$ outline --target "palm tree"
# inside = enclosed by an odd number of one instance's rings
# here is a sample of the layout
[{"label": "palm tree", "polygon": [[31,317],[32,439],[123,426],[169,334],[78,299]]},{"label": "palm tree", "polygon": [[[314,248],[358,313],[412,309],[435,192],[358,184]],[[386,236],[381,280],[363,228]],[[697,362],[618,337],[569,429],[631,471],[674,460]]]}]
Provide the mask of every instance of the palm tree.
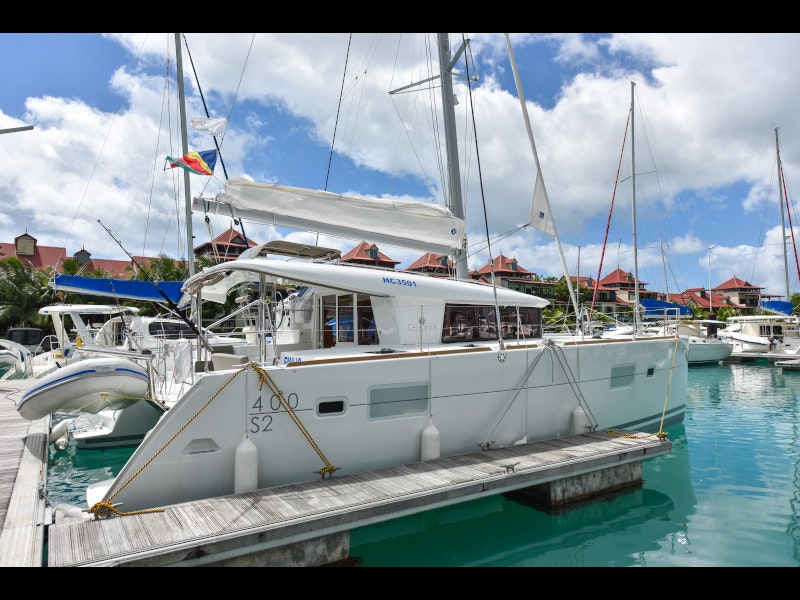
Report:
[{"label": "palm tree", "polygon": [[36,269],[28,261],[23,261],[16,257],[5,257],[0,260],[0,329],[6,332],[9,327],[20,326],[30,326],[39,327],[46,330],[50,328],[50,318],[38,314],[39,309],[54,302],[56,295],[54,290],[48,286],[51,273],[51,269]]}]

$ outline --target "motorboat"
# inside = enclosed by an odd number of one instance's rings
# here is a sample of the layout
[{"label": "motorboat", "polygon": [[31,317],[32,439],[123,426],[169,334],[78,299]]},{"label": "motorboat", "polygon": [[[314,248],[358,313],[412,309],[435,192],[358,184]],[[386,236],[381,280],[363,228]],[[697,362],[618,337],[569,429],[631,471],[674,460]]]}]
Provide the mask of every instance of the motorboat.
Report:
[{"label": "motorboat", "polygon": [[774,354],[796,356],[800,351],[800,317],[793,315],[763,314],[761,315],[751,315],[731,316],[726,319],[726,326],[718,331],[720,338],[732,346],[732,356],[744,354]]},{"label": "motorboat", "polygon": [[[256,347],[243,336],[216,335],[206,331],[208,349],[199,346],[195,330],[182,319],[167,315],[141,316],[138,308],[117,304],[57,304],[41,308],[39,313],[51,318],[55,333],[42,339],[49,341],[49,349],[32,356],[28,376],[38,379],[29,393],[31,397],[19,412],[25,418],[37,419],[47,414],[83,414],[73,421],[69,429],[50,437],[58,449],[65,449],[63,434],[75,439],[78,449],[129,447],[138,443],[155,423],[160,415],[176,400],[181,389],[190,383],[196,372],[195,365],[202,370],[213,367],[210,354],[232,354],[235,348],[240,356],[254,355]],[[134,389],[120,390],[141,401],[127,403],[115,401],[83,410],[78,407],[87,393],[105,393],[110,380],[102,378],[95,370],[117,370],[117,377],[129,370],[131,362],[137,364],[130,374],[136,376],[123,384]],[[150,386],[142,389],[139,375],[143,371]],[[109,398],[118,397],[112,386]]]},{"label": "motorboat", "polygon": [[142,441],[149,430],[154,426],[165,410],[163,405],[149,398],[143,398],[123,409],[115,408],[102,409],[96,413],[82,412],[76,416],[64,418],[52,427],[49,440],[58,451],[66,450],[71,440],[74,440],[77,450],[92,450],[127,447],[135,447]]}]

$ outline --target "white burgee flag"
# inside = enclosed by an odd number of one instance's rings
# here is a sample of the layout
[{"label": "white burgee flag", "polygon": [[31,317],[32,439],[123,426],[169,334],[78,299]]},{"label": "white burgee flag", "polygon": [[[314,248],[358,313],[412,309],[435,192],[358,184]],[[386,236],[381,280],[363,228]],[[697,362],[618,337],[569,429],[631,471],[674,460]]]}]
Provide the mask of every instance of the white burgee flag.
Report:
[{"label": "white burgee flag", "polygon": [[222,137],[226,129],[228,122],[228,117],[221,117],[219,118],[192,118],[191,121],[192,127],[197,130],[208,133],[216,137]]}]

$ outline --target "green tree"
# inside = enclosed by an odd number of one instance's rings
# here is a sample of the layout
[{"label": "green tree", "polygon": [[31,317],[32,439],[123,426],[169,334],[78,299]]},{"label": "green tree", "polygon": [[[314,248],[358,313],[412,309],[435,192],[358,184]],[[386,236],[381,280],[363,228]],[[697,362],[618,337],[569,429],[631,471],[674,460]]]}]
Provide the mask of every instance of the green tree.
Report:
[{"label": "green tree", "polygon": [[147,265],[140,265],[137,267],[132,267],[133,271],[131,279],[139,280],[164,281],[184,281],[188,276],[188,267],[185,261],[177,262],[163,253],[156,258],[151,260]]},{"label": "green tree", "polygon": [[0,329],[6,332],[9,327],[20,326],[40,327],[45,330],[50,330],[50,318],[38,314],[39,309],[54,302],[56,297],[54,290],[48,286],[51,273],[51,269],[36,269],[29,262],[20,260],[16,257],[5,257],[0,260]]},{"label": "green tree", "polygon": [[800,293],[793,293],[790,297],[793,307],[793,313],[796,314],[800,313]]},{"label": "green tree", "polygon": [[[554,288],[554,298],[559,301],[565,303],[570,303],[571,301],[566,279],[564,278],[559,279]],[[591,302],[593,293],[590,289],[582,287],[577,288],[578,300],[581,305],[584,305]]]}]

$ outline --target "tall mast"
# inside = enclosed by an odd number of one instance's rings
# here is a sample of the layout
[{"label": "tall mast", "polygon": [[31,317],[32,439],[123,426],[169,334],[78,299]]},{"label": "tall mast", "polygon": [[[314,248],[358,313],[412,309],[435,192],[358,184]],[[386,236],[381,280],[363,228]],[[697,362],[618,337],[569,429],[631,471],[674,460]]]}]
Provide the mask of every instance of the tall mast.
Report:
[{"label": "tall mast", "polygon": [[634,273],[635,295],[634,313],[633,317],[634,326],[633,330],[635,336],[639,329],[639,307],[640,297],[638,269],[637,219],[636,214],[635,155],[634,105],[634,94],[635,82],[631,81],[631,161],[632,201],[632,220],[634,263]]},{"label": "tall mast", "polygon": [[[438,45],[441,81],[441,89],[444,119],[444,128],[446,147],[451,208],[456,217],[464,219],[463,201],[460,183],[460,175],[454,104],[454,98],[452,82],[452,68],[461,52],[451,59],[450,53],[448,33],[438,33]],[[468,279],[468,266],[466,260],[466,247],[467,242],[465,233],[462,249],[457,249],[454,253],[457,279],[462,280]]]},{"label": "tall mast", "polygon": [[[182,149],[182,155],[189,153],[186,120],[185,97],[182,62],[182,55],[180,33],[175,33],[176,64],[179,101]],[[186,235],[188,273],[190,278],[195,272],[195,265],[193,243],[192,208],[192,202],[190,184],[190,175],[187,170],[182,169],[184,177],[185,207]]]},{"label": "tall mast", "polygon": [[787,241],[784,211],[783,181],[778,139],[778,129],[776,126],[775,131],[777,166],[777,174],[779,193],[781,211],[782,237],[782,244],[784,265],[785,281],[785,300],[790,301],[788,264],[787,253]]}]

